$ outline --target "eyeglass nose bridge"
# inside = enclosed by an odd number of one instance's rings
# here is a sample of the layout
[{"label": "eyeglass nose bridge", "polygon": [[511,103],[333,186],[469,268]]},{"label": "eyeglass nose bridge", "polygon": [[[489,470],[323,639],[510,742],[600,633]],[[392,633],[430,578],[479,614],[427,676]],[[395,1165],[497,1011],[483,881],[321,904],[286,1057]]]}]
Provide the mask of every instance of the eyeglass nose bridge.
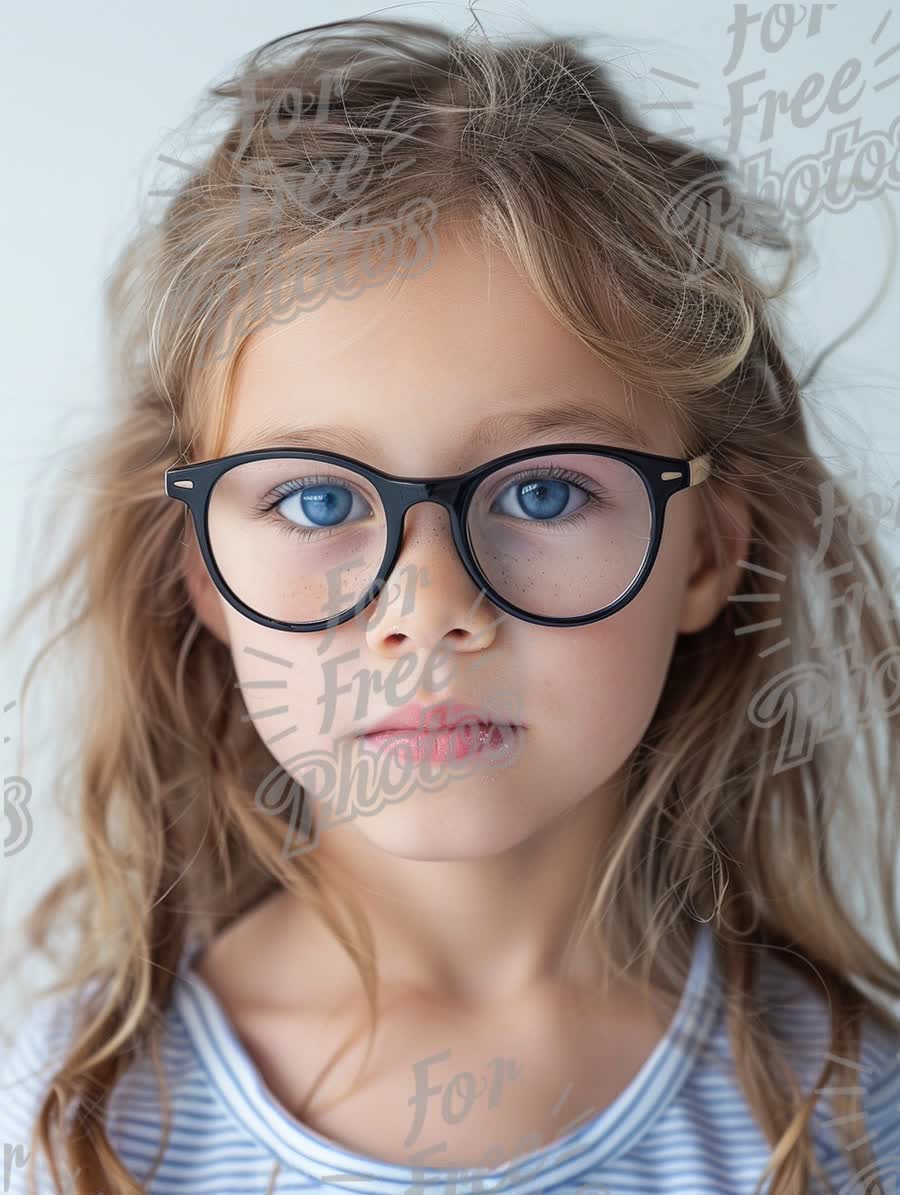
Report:
[{"label": "eyeglass nose bridge", "polygon": [[470,479],[463,477],[445,477],[432,480],[392,478],[386,492],[382,492],[382,499],[389,508],[387,512],[394,523],[396,546],[400,544],[405,526],[407,512],[419,503],[433,502],[447,510],[455,538],[461,526],[459,516],[471,485]]},{"label": "eyeglass nose bridge", "polygon": [[450,509],[456,504],[463,486],[459,478],[449,477],[426,481],[394,479],[395,494],[399,494],[404,511],[423,501],[432,501]]},{"label": "eyeglass nose bridge", "polygon": [[427,481],[392,478],[382,494],[382,499],[388,507],[389,536],[385,549],[384,572],[388,577],[396,566],[401,551],[408,511],[422,502],[432,502],[446,509],[448,513],[452,538],[457,554],[470,577],[481,588],[483,584],[477,566],[469,551],[463,526],[462,511],[467,508],[467,501],[472,484],[471,478],[446,477]]}]

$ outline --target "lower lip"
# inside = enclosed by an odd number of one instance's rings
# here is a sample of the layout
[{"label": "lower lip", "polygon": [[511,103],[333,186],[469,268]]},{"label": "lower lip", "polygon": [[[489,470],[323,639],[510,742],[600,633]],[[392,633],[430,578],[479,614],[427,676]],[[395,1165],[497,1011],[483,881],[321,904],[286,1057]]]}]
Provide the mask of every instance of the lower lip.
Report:
[{"label": "lower lip", "polygon": [[462,724],[450,729],[422,732],[414,729],[377,732],[361,736],[364,742],[379,750],[390,750],[396,752],[399,758],[420,762],[427,760],[442,762],[474,756],[506,758],[516,745],[524,727],[478,723],[480,724]]}]

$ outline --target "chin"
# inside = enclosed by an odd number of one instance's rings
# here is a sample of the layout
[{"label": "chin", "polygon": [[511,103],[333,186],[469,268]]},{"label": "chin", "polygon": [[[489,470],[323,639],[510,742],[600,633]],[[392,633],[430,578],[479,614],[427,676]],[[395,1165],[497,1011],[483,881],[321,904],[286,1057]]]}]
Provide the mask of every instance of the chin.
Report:
[{"label": "chin", "polygon": [[[497,801],[497,791],[486,786],[470,786],[465,796],[446,792],[442,794],[420,794],[395,807],[386,807],[370,818],[359,818],[352,823],[355,829],[371,846],[386,854],[423,861],[471,860],[489,858],[513,849],[540,828],[523,823],[520,809],[516,808],[515,792],[511,787],[508,801]],[[548,811],[546,821],[552,821],[552,813]]]}]

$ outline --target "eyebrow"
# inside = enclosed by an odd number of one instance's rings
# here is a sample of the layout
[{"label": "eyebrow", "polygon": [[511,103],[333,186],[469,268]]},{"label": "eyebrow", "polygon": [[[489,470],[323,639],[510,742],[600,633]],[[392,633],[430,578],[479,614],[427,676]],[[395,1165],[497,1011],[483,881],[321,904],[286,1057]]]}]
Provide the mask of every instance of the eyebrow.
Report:
[{"label": "eyebrow", "polygon": [[[655,451],[645,430],[627,418],[579,399],[571,399],[548,408],[489,415],[478,422],[461,442],[464,448],[492,449],[503,443],[510,450],[528,446],[533,439],[551,435],[592,441],[601,436],[613,446],[634,447],[650,452]],[[231,448],[229,454],[269,447],[279,447],[331,451],[351,455],[372,453],[373,441],[361,431],[350,426],[330,425],[303,426],[291,425],[267,425],[242,438],[239,446]]]}]

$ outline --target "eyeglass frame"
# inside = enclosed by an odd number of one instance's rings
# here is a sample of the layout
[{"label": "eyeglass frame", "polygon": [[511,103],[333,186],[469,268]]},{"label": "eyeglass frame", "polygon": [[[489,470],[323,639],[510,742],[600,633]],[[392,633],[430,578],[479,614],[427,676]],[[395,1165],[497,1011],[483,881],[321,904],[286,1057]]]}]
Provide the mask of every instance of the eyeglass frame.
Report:
[{"label": "eyeglass frame", "polygon": [[[668,500],[672,495],[704,482],[713,471],[709,452],[687,459],[593,443],[565,442],[520,449],[495,458],[459,475],[413,478],[387,473],[352,457],[326,450],[285,448],[256,449],[165,469],[164,494],[184,503],[190,511],[203,560],[217,589],[236,610],[256,623],[275,629],[301,633],[328,629],[353,619],[375,600],[393,572],[402,544],[406,513],[421,501],[433,501],[448,510],[454,543],[468,575],[495,605],[511,616],[536,625],[560,627],[586,625],[610,617],[632,601],[648,579],[658,555]],[[640,572],[616,601],[590,614],[572,617],[539,616],[519,608],[499,594],[484,575],[469,544],[466,529],[471,500],[479,485],[494,472],[532,457],[574,452],[612,458],[630,465],[641,478],[651,501],[651,530],[649,544]],[[385,552],[370,588],[343,614],[312,622],[284,622],[253,610],[228,586],[216,562],[209,540],[209,505],[214,486],[223,475],[243,463],[278,458],[313,460],[356,471],[372,485],[381,500],[387,523]]]}]

